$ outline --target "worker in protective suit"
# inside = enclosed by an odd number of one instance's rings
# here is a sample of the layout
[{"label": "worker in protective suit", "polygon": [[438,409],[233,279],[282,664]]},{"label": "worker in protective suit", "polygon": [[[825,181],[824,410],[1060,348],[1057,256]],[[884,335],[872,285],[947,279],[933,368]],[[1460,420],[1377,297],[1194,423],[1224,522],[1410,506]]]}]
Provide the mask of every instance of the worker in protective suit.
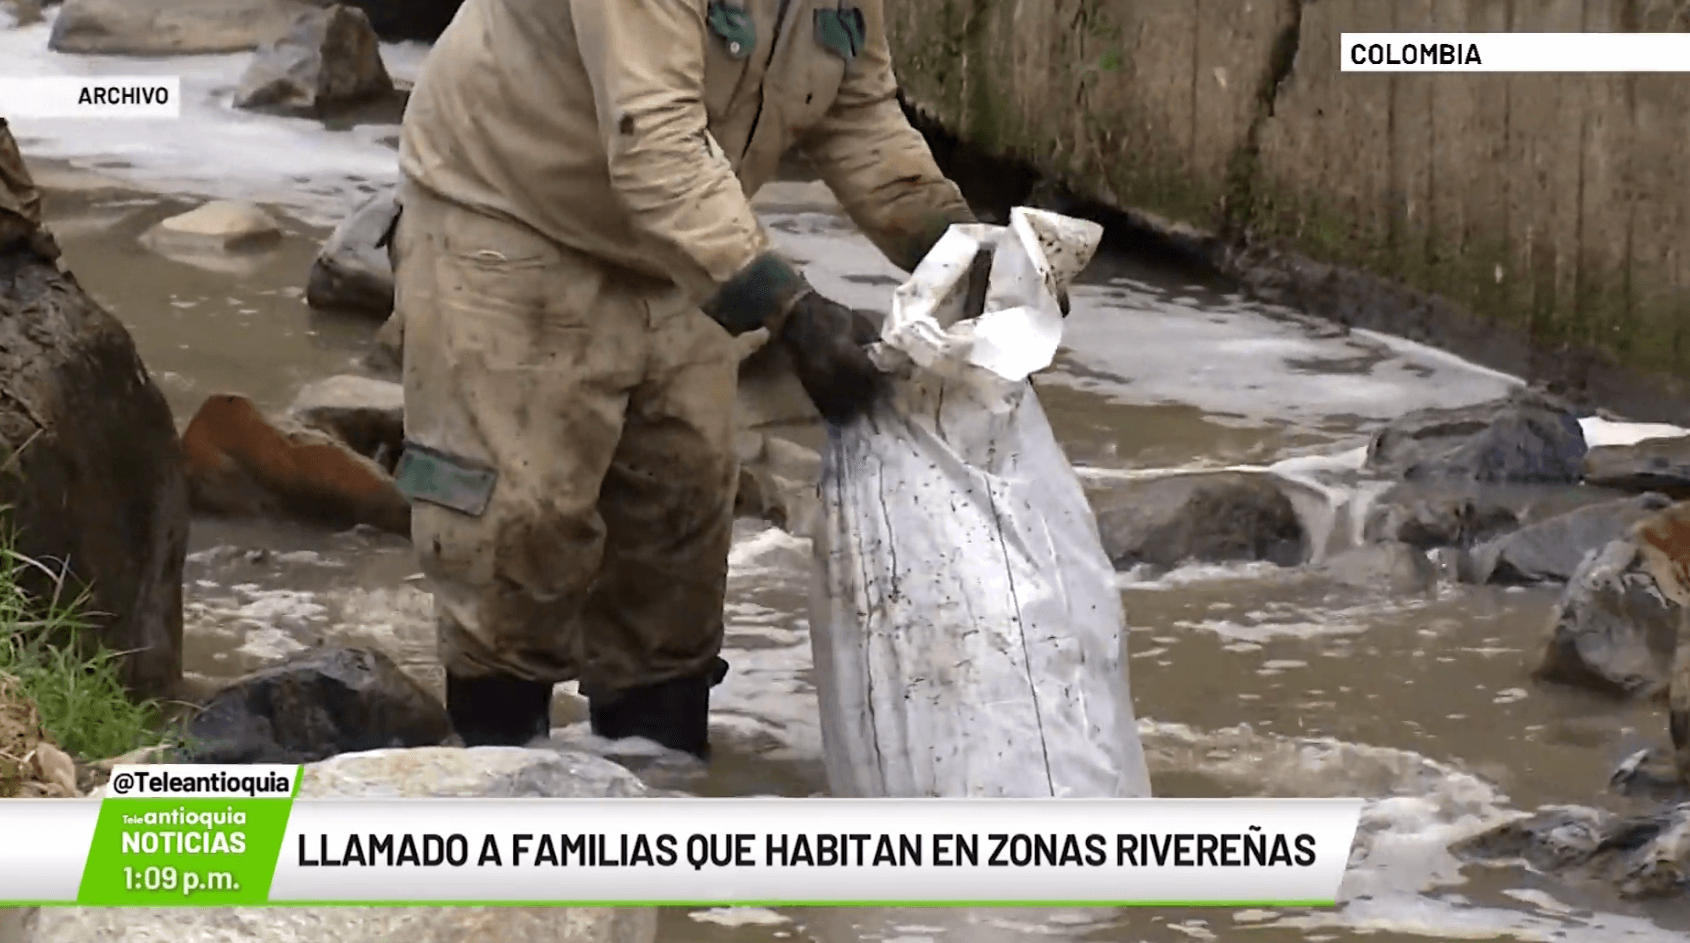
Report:
[{"label": "worker in protective suit", "polygon": [[855,222],[897,266],[910,271],[952,223],[973,220],[957,188],[945,178],[898,104],[879,0],[468,0],[428,57],[403,117],[401,214],[392,234],[397,315],[403,318],[407,444],[397,476],[413,503],[413,538],[435,594],[449,713],[466,744],[520,744],[547,733],[553,684],[579,678],[595,734],[612,739],[638,736],[705,758],[710,689],[722,679],[723,609],[737,472],[734,414],[738,359],[734,337],[762,328],[787,351],[804,388],[827,421],[845,422],[874,396],[877,377],[863,347],[874,339],[873,322],[812,290],[796,267],[778,256],[748,202],[791,148],[803,152]]}]

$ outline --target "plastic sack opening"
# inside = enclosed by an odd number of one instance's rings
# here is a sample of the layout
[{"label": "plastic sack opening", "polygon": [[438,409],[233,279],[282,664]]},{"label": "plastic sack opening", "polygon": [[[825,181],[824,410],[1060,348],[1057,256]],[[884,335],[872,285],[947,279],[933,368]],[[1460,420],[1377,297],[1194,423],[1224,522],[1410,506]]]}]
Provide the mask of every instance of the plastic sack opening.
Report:
[{"label": "plastic sack opening", "polygon": [[[824,457],[821,525],[816,536],[811,630],[829,782],[834,795],[853,797],[1129,797],[1150,795],[1125,669],[1124,620],[1113,568],[1103,551],[1091,509],[1026,377],[1053,361],[1064,325],[1056,294],[1089,263],[1103,234],[1097,224],[1018,207],[1008,226],[954,226],[896,293],[875,356],[892,377],[888,395],[859,421],[831,431]],[[991,255],[982,295],[969,273],[978,273],[983,249]]]}]

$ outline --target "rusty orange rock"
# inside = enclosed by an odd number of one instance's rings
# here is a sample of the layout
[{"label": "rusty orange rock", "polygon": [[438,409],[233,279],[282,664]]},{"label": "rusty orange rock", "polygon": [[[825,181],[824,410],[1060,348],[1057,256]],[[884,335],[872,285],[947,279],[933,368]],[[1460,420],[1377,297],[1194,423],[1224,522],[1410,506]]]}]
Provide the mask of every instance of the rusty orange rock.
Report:
[{"label": "rusty orange rock", "polygon": [[287,420],[268,418],[248,399],[235,393],[209,396],[181,436],[197,508],[208,512],[251,516],[284,514],[339,527],[364,524],[400,534],[409,534],[409,505],[388,474],[376,463],[360,455],[328,433]]}]

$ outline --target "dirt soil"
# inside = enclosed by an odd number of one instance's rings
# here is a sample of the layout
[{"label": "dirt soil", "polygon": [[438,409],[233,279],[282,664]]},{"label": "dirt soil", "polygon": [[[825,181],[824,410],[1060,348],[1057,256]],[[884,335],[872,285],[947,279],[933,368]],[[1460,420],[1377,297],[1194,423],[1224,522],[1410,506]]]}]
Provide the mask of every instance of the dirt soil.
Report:
[{"label": "dirt soil", "polygon": [[[24,692],[18,678],[0,672],[0,798],[64,798],[76,795],[74,785],[67,786],[64,777],[65,768],[69,768],[70,759],[45,737],[35,705]],[[69,769],[74,784],[74,768]]]}]

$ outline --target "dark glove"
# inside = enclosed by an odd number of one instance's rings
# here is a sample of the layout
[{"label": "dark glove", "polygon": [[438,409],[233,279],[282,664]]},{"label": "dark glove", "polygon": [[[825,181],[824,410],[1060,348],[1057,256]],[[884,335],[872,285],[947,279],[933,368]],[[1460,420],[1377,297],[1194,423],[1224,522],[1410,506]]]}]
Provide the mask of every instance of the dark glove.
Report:
[{"label": "dark glove", "polygon": [[700,307],[734,336],[765,327],[789,354],[796,373],[813,404],[830,423],[841,424],[858,415],[877,392],[880,375],[864,348],[878,338],[878,331],[869,318],[815,293],[797,270],[771,252],[752,261]]},{"label": "dark glove", "polygon": [[883,376],[868,355],[866,348],[878,339],[878,328],[868,317],[811,291],[800,296],[786,317],[778,337],[791,358],[797,376],[813,404],[827,421],[835,425],[843,425],[862,413],[879,392]]}]

